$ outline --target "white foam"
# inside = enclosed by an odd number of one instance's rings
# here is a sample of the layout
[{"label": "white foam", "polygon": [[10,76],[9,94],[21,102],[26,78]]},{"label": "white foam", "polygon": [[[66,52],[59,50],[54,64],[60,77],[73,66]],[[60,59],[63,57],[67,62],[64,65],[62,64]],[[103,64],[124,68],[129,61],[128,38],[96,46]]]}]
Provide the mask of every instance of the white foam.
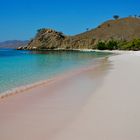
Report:
[{"label": "white foam", "polygon": [[6,91],[2,93],[0,93],[0,99],[4,98],[11,95],[17,94],[21,92],[23,92],[34,87],[36,87],[47,83],[53,80],[51,79],[47,79],[49,80],[43,80],[38,82],[32,83],[34,84],[30,84],[23,86],[21,86],[17,88],[14,88],[10,90]]}]

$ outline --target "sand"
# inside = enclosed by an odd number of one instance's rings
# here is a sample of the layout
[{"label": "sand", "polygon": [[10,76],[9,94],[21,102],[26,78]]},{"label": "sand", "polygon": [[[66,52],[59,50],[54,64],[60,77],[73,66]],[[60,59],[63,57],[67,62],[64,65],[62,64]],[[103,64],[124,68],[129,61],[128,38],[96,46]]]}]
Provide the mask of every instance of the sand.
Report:
[{"label": "sand", "polygon": [[48,140],[114,140],[140,140],[140,112],[139,108],[140,104],[140,85],[139,87],[140,79],[140,52],[126,52],[119,55],[106,58],[101,62],[102,64],[95,67],[91,67],[74,72],[71,74],[66,74],[60,78],[56,78],[52,83],[36,87],[15,95],[0,100],[0,140],[37,140],[41,139]]}]

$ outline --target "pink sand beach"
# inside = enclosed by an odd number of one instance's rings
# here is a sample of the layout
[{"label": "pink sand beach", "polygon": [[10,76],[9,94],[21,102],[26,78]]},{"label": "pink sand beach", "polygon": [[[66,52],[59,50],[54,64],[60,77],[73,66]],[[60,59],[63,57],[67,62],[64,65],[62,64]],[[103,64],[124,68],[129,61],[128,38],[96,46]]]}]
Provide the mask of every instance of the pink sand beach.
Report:
[{"label": "pink sand beach", "polygon": [[50,82],[40,85],[17,94],[5,97],[0,99],[0,140],[74,140],[140,140],[140,110],[139,112],[140,100],[140,52],[129,52],[121,53],[118,55],[108,57],[101,60],[100,65],[92,66],[71,72],[65,74],[55,78]]}]

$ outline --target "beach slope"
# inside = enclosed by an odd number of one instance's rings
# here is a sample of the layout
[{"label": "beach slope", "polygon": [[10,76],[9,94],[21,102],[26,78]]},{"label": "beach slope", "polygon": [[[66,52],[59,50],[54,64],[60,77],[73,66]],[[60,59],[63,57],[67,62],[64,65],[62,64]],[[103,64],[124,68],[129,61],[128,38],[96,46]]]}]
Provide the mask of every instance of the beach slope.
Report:
[{"label": "beach slope", "polygon": [[140,79],[140,52],[129,52],[118,55],[109,57],[107,60],[104,60],[101,67],[89,68],[71,75],[64,78],[61,78],[55,82],[35,88],[29,90],[17,95],[8,97],[0,100],[0,139],[5,140],[37,140],[41,139],[54,140],[102,140],[140,140],[140,113],[139,109],[140,103],[140,85],[139,87]]}]

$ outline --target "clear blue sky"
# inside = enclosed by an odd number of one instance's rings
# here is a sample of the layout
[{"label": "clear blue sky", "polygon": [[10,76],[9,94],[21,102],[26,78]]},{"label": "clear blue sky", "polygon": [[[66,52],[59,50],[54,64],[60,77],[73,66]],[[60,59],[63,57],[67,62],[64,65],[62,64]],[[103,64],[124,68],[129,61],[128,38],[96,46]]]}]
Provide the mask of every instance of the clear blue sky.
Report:
[{"label": "clear blue sky", "polygon": [[56,29],[56,30],[64,32],[65,34],[69,34],[71,35],[79,33],[84,31],[87,27],[91,28],[95,27],[99,24],[106,20],[111,19],[113,15],[117,14],[123,17],[131,15],[136,15],[134,14],[140,15],[140,0],[0,0],[0,41],[16,39],[22,39],[20,40],[31,39],[35,34],[37,29],[44,27]]}]

